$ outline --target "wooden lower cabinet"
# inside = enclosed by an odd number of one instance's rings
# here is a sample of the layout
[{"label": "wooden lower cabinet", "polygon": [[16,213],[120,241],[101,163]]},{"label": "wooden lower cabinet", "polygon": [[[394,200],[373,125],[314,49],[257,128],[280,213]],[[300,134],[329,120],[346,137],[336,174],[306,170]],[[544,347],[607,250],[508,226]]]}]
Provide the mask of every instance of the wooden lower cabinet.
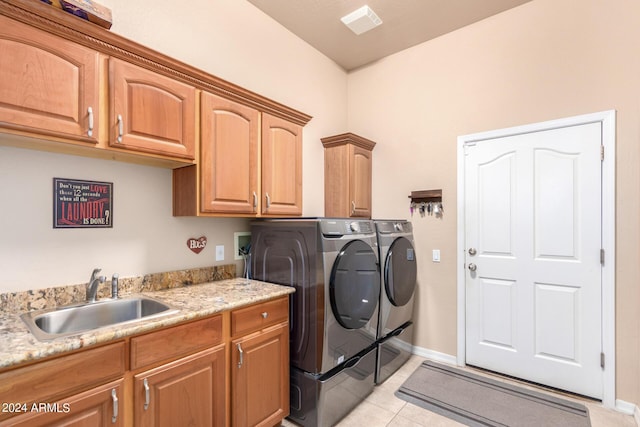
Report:
[{"label": "wooden lower cabinet", "polygon": [[105,427],[110,426],[117,427],[124,426],[122,410],[123,394],[123,380],[121,379],[60,400],[56,402],[39,402],[29,405],[25,414],[0,422],[0,426],[22,426],[26,427],[53,426],[78,427]]},{"label": "wooden lower cabinet", "polygon": [[6,407],[0,414],[0,426],[71,426],[158,427],[191,426],[195,427],[258,426],[277,426],[289,413],[289,360],[288,295],[178,325],[159,329],[94,348],[83,349],[26,366],[0,371],[0,403],[20,403],[20,408]]},{"label": "wooden lower cabinet", "polygon": [[232,426],[269,426],[278,425],[282,419],[289,415],[289,354],[288,323],[283,323],[232,341],[231,346],[232,357],[231,364]]},{"label": "wooden lower cabinet", "polygon": [[224,426],[226,421],[225,415],[225,348],[224,344],[135,375],[134,380],[134,426],[143,426],[170,427],[177,426]]}]

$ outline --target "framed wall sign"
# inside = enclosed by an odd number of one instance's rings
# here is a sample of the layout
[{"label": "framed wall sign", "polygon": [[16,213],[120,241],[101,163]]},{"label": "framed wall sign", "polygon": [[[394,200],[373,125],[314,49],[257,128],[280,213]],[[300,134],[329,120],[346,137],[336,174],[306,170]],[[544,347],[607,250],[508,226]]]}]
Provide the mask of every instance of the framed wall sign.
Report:
[{"label": "framed wall sign", "polygon": [[53,178],[53,228],[113,228],[113,183],[59,178]]}]

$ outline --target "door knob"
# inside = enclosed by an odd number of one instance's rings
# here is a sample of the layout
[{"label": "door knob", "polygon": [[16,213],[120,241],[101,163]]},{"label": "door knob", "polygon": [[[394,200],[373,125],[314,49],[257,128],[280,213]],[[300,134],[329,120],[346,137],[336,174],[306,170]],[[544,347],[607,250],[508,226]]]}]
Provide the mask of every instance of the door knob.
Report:
[{"label": "door knob", "polygon": [[469,255],[472,256],[476,255],[477,252],[475,248],[470,248],[468,251]]},{"label": "door knob", "polygon": [[468,267],[470,271],[475,272],[477,268],[477,267],[474,263],[470,263]]}]

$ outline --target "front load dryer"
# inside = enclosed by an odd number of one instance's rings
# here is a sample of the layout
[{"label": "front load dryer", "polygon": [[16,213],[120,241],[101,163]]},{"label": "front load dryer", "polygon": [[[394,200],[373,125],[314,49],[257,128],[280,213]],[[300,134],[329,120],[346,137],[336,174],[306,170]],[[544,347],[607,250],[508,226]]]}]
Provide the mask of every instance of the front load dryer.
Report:
[{"label": "front load dryer", "polygon": [[413,323],[413,309],[415,289],[417,285],[417,270],[412,225],[408,220],[375,220],[379,253],[381,277],[381,288],[377,339],[376,384],[382,383],[409,359],[412,353],[414,328]]},{"label": "front load dryer", "polygon": [[377,242],[373,221],[329,218],[311,218],[307,219],[269,219],[253,221],[251,227],[252,277],[259,280],[295,287],[296,291],[291,297],[290,335],[291,409],[290,418],[304,426],[332,426],[363,400],[374,388],[380,283]]}]

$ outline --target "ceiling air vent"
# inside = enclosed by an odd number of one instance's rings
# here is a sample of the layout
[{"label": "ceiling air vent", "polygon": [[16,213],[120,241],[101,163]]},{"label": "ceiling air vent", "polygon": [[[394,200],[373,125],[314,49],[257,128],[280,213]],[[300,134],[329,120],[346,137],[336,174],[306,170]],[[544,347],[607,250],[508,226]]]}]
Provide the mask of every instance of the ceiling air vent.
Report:
[{"label": "ceiling air vent", "polygon": [[357,35],[359,35],[372,29],[382,24],[382,21],[369,6],[365,5],[358,9],[341,18],[342,22]]}]

